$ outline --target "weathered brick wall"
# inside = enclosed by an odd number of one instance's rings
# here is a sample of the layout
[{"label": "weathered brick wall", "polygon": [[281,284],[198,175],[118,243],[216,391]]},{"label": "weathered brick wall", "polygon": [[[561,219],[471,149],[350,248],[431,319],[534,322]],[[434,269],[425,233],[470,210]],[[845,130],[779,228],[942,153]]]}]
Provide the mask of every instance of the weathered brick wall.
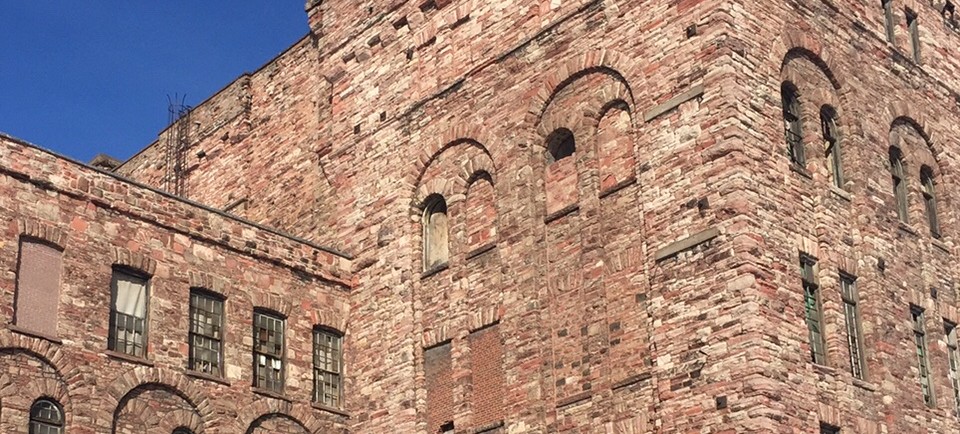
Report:
[{"label": "weathered brick wall", "polygon": [[[169,433],[181,425],[199,432],[244,433],[261,416],[277,415],[286,421],[262,422],[263,432],[274,432],[271,423],[299,427],[302,432],[344,430],[348,423],[342,415],[312,408],[312,329],[319,324],[346,332],[348,366],[353,354],[346,320],[349,311],[348,292],[353,284],[348,257],[138,186],[6,137],[0,137],[0,220],[7,222],[0,231],[0,312],[4,323],[11,323],[16,292],[18,251],[21,238],[38,239],[63,249],[59,297],[45,300],[60,318],[55,335],[13,324],[0,332],[0,432],[26,433],[29,407],[38,397],[51,397],[63,405],[69,433]],[[147,360],[132,360],[106,351],[111,297],[110,284],[113,265],[131,267],[150,275]],[[189,295],[191,287],[202,287],[226,297],[222,379],[212,379],[187,372]],[[252,389],[252,311],[261,306],[286,315],[286,387],[281,398],[255,393]],[[348,377],[347,388],[355,384]]]}]

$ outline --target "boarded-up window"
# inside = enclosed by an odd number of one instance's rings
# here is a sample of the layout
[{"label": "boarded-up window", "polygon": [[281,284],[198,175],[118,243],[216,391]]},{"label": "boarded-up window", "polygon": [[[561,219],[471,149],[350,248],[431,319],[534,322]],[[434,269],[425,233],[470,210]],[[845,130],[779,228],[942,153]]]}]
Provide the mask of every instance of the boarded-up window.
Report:
[{"label": "boarded-up window", "polygon": [[110,332],[108,344],[108,349],[137,357],[146,357],[147,309],[148,298],[146,278],[120,269],[114,269],[112,283],[112,301]]},{"label": "boarded-up window", "polygon": [[494,188],[489,175],[483,174],[476,179],[468,188],[466,207],[466,214],[468,237],[468,251],[486,246],[496,241],[497,219]]},{"label": "boarded-up window", "polygon": [[440,345],[424,350],[424,367],[427,391],[427,407],[428,433],[433,434],[446,431],[453,421],[453,386],[451,352],[451,343]]},{"label": "boarded-up window", "polygon": [[472,406],[474,426],[479,428],[491,425],[503,419],[503,398],[504,380],[502,362],[502,346],[498,324],[477,331],[470,334],[468,340],[471,351],[471,374],[473,386]]},{"label": "boarded-up window", "polygon": [[62,252],[58,249],[47,244],[25,239],[21,241],[17,278],[17,288],[15,306],[15,325],[22,328],[53,337],[57,335],[60,278],[61,274]]}]

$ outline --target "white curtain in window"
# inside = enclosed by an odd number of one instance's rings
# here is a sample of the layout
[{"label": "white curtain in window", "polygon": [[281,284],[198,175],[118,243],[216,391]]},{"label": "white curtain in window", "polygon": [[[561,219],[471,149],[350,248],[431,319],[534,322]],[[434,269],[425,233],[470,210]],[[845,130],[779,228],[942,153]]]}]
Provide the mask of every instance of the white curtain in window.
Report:
[{"label": "white curtain in window", "polygon": [[145,318],[146,314],[146,282],[142,279],[126,275],[120,274],[115,277],[114,281],[116,298],[116,311],[139,318]]}]

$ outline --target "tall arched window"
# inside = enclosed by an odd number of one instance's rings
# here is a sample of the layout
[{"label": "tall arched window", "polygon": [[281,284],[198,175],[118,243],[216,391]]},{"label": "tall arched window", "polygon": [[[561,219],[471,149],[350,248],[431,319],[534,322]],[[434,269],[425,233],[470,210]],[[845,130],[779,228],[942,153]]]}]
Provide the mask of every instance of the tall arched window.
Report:
[{"label": "tall arched window", "polygon": [[826,156],[828,161],[833,183],[837,188],[843,188],[843,176],[842,171],[839,133],[836,120],[837,116],[836,112],[831,106],[822,106],[820,113],[820,117],[822,136],[824,141]]},{"label": "tall arched window", "polygon": [[931,234],[935,237],[939,237],[940,233],[939,222],[937,214],[937,209],[934,178],[932,169],[927,166],[923,166],[920,173],[921,179],[922,191],[926,214]]},{"label": "tall arched window", "polygon": [[787,146],[787,151],[791,162],[800,166],[805,166],[805,159],[802,133],[800,104],[797,89],[790,83],[784,82],[781,87],[782,110],[785,138]]},{"label": "tall arched window", "polygon": [[430,270],[447,262],[449,253],[448,247],[449,231],[446,202],[442,196],[435,194],[427,198],[422,220],[423,236],[423,255],[424,271]]},{"label": "tall arched window", "polygon": [[893,185],[898,217],[901,222],[908,223],[908,218],[907,191],[905,182],[902,153],[898,147],[891,147],[889,150],[889,162]]},{"label": "tall arched window", "polygon": [[64,433],[64,417],[63,412],[59,404],[49,399],[39,399],[31,406],[30,413],[30,417],[29,434],[60,434]]},{"label": "tall arched window", "polygon": [[551,133],[547,139],[547,154],[548,164],[569,157],[573,155],[576,147],[573,133],[569,130],[565,128],[559,128]]}]

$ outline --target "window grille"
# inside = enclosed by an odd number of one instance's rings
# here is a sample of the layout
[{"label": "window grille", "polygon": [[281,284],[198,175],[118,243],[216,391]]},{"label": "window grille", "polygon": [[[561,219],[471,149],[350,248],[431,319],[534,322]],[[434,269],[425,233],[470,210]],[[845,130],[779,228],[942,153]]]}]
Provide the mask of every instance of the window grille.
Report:
[{"label": "window grille", "polygon": [[851,374],[856,378],[861,379],[865,379],[865,359],[862,332],[861,331],[857,288],[856,287],[856,278],[849,275],[843,274],[840,277],[841,291],[841,297],[843,304],[847,337],[847,343],[850,362]]},{"label": "window grille", "polygon": [[324,405],[340,409],[342,401],[342,334],[322,329],[315,329],[313,335],[314,395],[314,401]]},{"label": "window grille", "polygon": [[805,255],[801,255],[800,262],[803,289],[804,291],[804,304],[805,314],[809,335],[809,341],[811,349],[811,359],[814,363],[825,365],[826,359],[825,342],[822,327],[822,309],[820,300],[819,287],[818,281],[815,274],[815,267],[816,263],[815,259]]},{"label": "window grille", "polygon": [[929,365],[925,334],[925,317],[923,309],[912,305],[910,311],[913,328],[916,351],[918,359],[918,365],[919,377],[923,400],[927,406],[932,407],[935,405],[932,382],[929,373]]},{"label": "window grille", "polygon": [[189,363],[189,368],[194,371],[217,376],[222,376],[222,351],[224,304],[222,298],[196,290],[192,290],[190,296]]},{"label": "window grille", "polygon": [[254,312],[254,386],[276,392],[282,392],[284,379],[284,366],[283,362],[284,348],[284,320],[278,316],[264,312]]},{"label": "window grille", "polygon": [[945,329],[947,340],[947,348],[949,363],[949,378],[952,388],[954,396],[954,409],[959,417],[960,415],[960,349],[958,349],[957,328],[956,324],[949,322],[945,322]]},{"label": "window grille", "polygon": [[838,128],[836,122],[836,113],[831,107],[824,107],[821,111],[820,116],[822,135],[825,145],[827,159],[830,165],[830,169],[834,185],[839,188],[843,188],[843,180],[839,134]]},{"label": "window grille", "polygon": [[803,142],[800,105],[796,90],[789,83],[784,83],[781,88],[781,95],[783,108],[784,130],[788,155],[792,163],[801,166],[805,166],[805,160]]},{"label": "window grille", "polygon": [[935,184],[933,178],[932,170],[925,165],[921,170],[921,179],[922,191],[927,219],[930,231],[932,236],[939,238],[941,234],[940,229],[937,212],[937,207],[935,191]]},{"label": "window grille", "polygon": [[112,282],[112,297],[110,333],[108,344],[108,349],[137,357],[146,357],[147,319],[148,291],[146,278],[120,270],[114,270]]},{"label": "window grille", "polygon": [[39,399],[31,406],[30,413],[30,417],[29,434],[62,434],[64,431],[64,416],[60,406],[55,402],[45,399]]},{"label": "window grille", "polygon": [[906,188],[902,154],[899,148],[891,147],[889,153],[890,168],[893,184],[898,217],[902,223],[908,223],[907,189]]}]

